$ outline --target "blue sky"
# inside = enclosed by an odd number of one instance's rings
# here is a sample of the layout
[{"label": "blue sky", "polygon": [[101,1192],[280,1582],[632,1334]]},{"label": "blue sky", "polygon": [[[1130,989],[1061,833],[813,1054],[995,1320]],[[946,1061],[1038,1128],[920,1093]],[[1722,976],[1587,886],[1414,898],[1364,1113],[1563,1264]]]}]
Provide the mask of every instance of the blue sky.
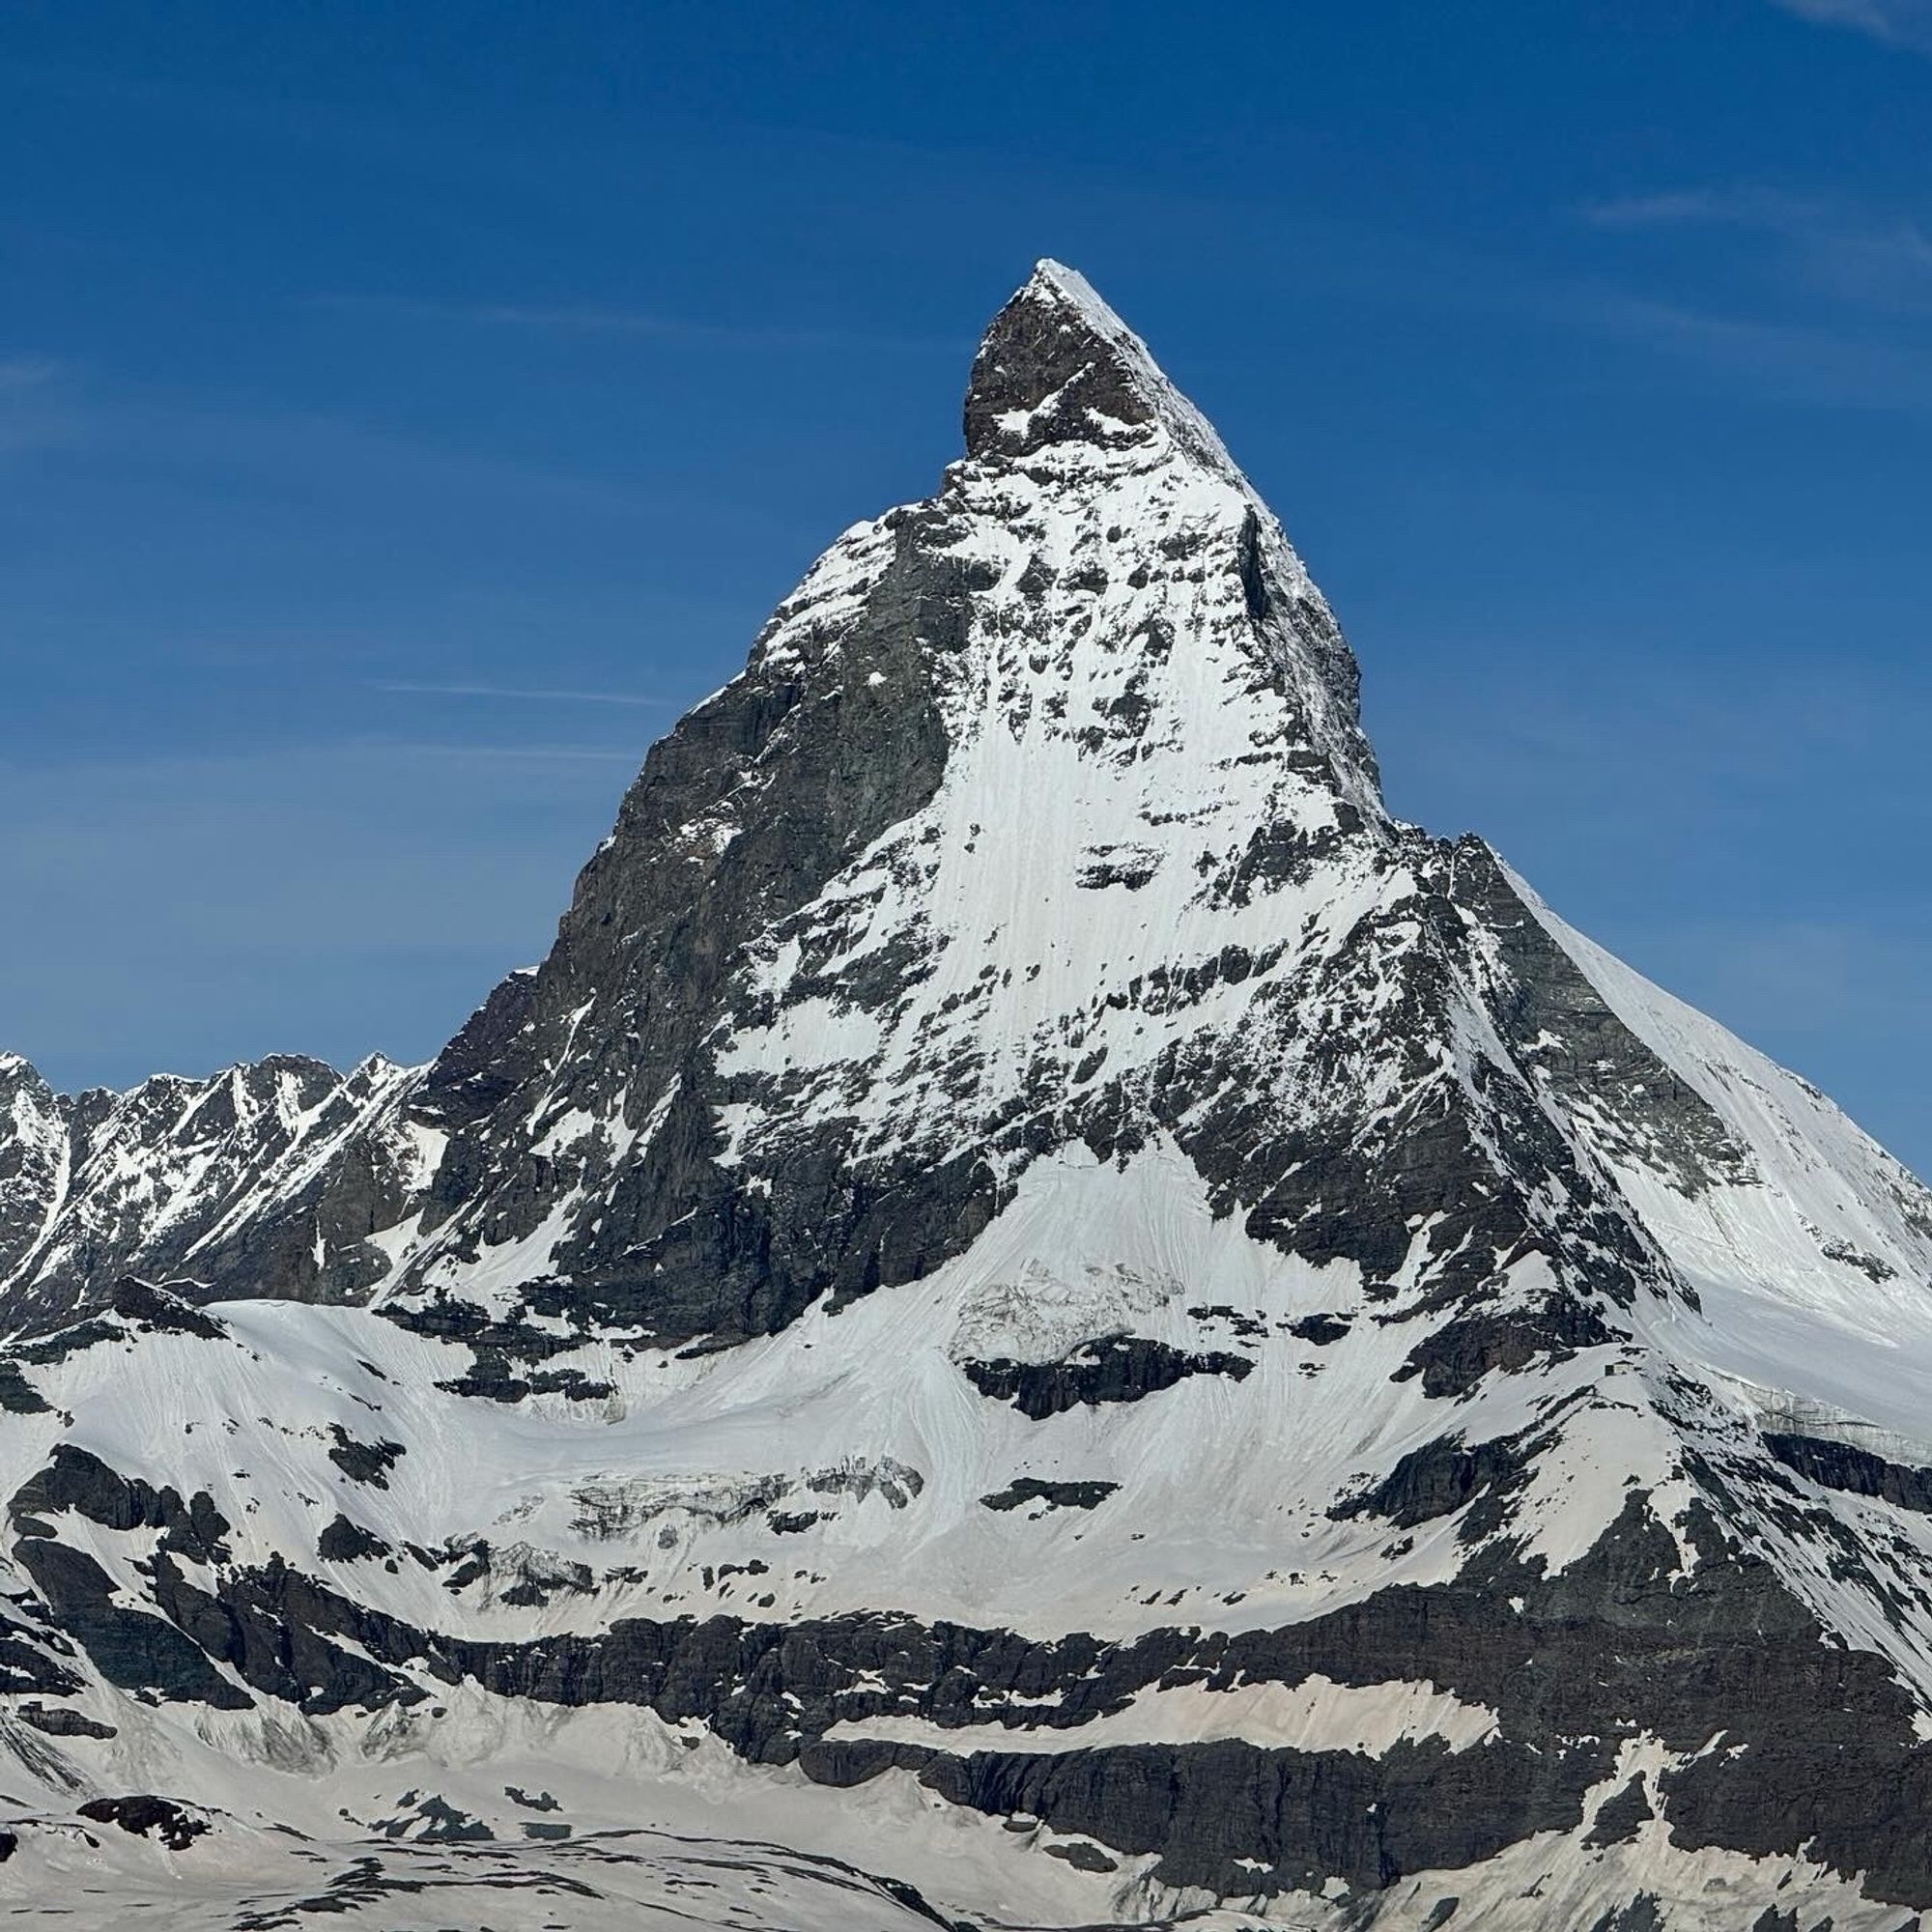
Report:
[{"label": "blue sky", "polygon": [[1083,268],[1208,411],[1285,520],[1353,638],[1392,803],[1440,832],[1482,831],[1577,924],[1826,1087],[1920,1171],[1932,1170],[1932,598],[1925,572],[1932,420],[1932,0],[1148,5],[624,4],[46,5],[0,14],[0,1037],[69,1087],[294,1047],[333,1059],[431,1053],[506,966],[535,958],[647,742],[736,668],[763,614],[842,526],[927,490],[957,445],[957,398],[978,328],[1041,252]]}]

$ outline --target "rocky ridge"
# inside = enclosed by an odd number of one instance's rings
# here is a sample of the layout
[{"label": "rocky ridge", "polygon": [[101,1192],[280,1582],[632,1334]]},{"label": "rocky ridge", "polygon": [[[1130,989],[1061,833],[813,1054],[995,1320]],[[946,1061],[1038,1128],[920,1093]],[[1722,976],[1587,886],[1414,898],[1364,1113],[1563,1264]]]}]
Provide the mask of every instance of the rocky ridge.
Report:
[{"label": "rocky ridge", "polygon": [[538,968],[510,977],[427,1069],[293,1062],[65,1101],[7,1062],[14,1133],[0,1144],[0,1448],[9,1469],[5,1742],[48,1801],[17,1829],[71,1844],[71,1798],[163,1793],[242,1834],[280,1822],[333,1858],[373,1841],[496,1843],[531,1885],[530,1781],[568,1782],[545,1827],[724,1834],[751,1810],[787,1842],[872,1869],[840,1793],[891,1809],[917,1909],[980,1922],[1101,1923],[1183,1912],[1309,1926],[1854,1927],[1895,1932],[1932,1903],[1922,1821],[1932,1762],[1932,1460],[1918,1395],[1932,1355],[1932,1197],[1820,1096],[1576,935],[1480,839],[1439,840],[1389,817],[1358,720],[1354,660],[1297,555],[1212,431],[1078,275],[1044,263],[988,329],[968,384],[965,452],[931,498],[847,530],[760,633],[745,672],[654,746]]}]

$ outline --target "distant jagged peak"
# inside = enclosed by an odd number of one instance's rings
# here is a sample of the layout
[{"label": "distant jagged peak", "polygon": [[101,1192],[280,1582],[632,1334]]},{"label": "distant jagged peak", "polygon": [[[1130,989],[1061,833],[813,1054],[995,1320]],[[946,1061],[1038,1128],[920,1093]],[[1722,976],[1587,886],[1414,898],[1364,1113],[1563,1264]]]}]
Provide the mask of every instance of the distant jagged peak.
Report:
[{"label": "distant jagged peak", "polygon": [[38,1065],[28,1056],[13,1049],[0,1049],[0,1081],[13,1083],[27,1082],[51,1087]]}]

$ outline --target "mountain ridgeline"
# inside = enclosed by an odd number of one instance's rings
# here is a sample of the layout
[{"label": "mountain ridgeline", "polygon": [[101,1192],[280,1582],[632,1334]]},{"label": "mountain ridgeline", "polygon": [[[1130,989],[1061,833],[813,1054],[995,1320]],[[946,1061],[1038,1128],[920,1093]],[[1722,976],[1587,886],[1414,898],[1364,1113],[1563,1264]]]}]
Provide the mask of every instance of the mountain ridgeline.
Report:
[{"label": "mountain ridgeline", "polygon": [[847,529],[768,620],[742,673],[652,748],[537,968],[509,976],[429,1066],[333,1070],[298,1057],[70,1098],[0,1058],[0,1381],[10,1875],[46,1900],[89,1875],[102,1924],[192,1880],[202,1923],[530,1924],[1129,1924],[1191,1915],[1204,1926],[1898,1932],[1932,1911],[1932,1196],[1824,1098],[1570,929],[1480,838],[1443,841],[1389,816],[1358,716],[1356,665],[1325,601],[1217,436],[1077,273],[1045,262],[991,323],[969,376],[964,450],[931,497]]}]

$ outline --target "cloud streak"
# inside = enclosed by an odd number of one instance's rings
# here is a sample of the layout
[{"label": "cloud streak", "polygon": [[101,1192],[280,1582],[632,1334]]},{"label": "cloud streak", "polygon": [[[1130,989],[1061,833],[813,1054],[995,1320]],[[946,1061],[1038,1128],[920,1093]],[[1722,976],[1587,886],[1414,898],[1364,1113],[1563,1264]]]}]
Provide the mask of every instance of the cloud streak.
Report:
[{"label": "cloud streak", "polygon": [[1788,402],[1921,415],[1932,414],[1932,358],[1907,345],[1865,339],[1842,329],[1731,316],[1663,300],[1620,296],[1603,298],[1594,305],[1591,321],[1601,331],[1702,363],[1728,382],[1742,382]]},{"label": "cloud streak", "polygon": [[490,700],[578,703],[636,707],[668,708],[673,700],[646,695],[572,689],[501,686],[477,683],[392,680],[373,681],[371,688],[389,694],[439,696]]},{"label": "cloud streak", "polygon": [[556,335],[694,342],[728,347],[803,350],[863,348],[912,353],[957,355],[971,348],[968,338],[948,335],[913,336],[846,328],[796,328],[772,325],[708,322],[650,310],[587,303],[535,303],[513,301],[469,301],[332,291],[308,298],[306,305],[314,309],[412,322],[517,330]]},{"label": "cloud streak", "polygon": [[1784,401],[1932,415],[1932,354],[1923,324],[1932,314],[1932,233],[1910,215],[1861,208],[1833,198],[1747,185],[1680,188],[1599,202],[1579,212],[1598,230],[1664,237],[1676,230],[1699,237],[1697,271],[1703,278],[1716,255],[1715,240],[1729,236],[1736,251],[1719,270],[1734,285],[1742,273],[1755,279],[1754,300],[1734,298],[1721,308],[1677,298],[1598,290],[1578,305],[1594,328],[1707,366],[1733,385],[1741,381]]},{"label": "cloud streak", "polygon": [[443,758],[480,764],[500,762],[528,763],[613,762],[635,767],[639,761],[636,750],[568,745],[514,745],[430,741],[416,742],[383,740],[361,744],[355,749],[409,758]]},{"label": "cloud streak", "polygon": [[1878,217],[1823,198],[1792,195],[1760,187],[1683,189],[1595,204],[1584,213],[1599,228],[1621,230],[1719,229],[1769,238],[1778,243],[1787,262],[1812,290],[1833,298],[1872,307],[1915,313],[1932,310],[1932,235],[1909,217]]},{"label": "cloud streak", "polygon": [[1932,54],[1932,0],[1772,0],[1779,10],[1811,22],[1854,30],[1884,43]]}]

